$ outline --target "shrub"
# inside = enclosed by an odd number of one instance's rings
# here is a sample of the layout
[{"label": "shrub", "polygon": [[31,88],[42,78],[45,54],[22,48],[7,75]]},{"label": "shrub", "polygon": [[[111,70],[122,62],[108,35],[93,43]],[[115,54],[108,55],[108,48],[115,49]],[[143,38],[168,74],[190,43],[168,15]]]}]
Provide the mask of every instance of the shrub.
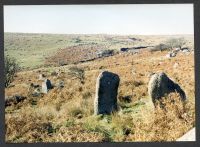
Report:
[{"label": "shrub", "polygon": [[144,85],[144,82],[142,81],[133,81],[132,84],[133,85],[136,87],[143,85]]},{"label": "shrub", "polygon": [[83,114],[83,110],[82,109],[78,107],[75,107],[71,109],[69,113],[70,115],[70,116],[74,117],[78,117],[80,114],[82,116]]},{"label": "shrub", "polygon": [[83,69],[76,67],[71,67],[70,69],[69,67],[69,72],[70,70],[69,74],[74,77],[78,78],[81,82],[83,85],[85,77],[85,73],[84,69]]},{"label": "shrub", "polygon": [[19,66],[15,58],[12,58],[8,56],[6,56],[5,59],[5,87],[8,87],[10,84],[14,79],[14,77],[19,69]]},{"label": "shrub", "polygon": [[111,49],[107,50],[104,50],[97,53],[98,57],[105,57],[112,56],[114,54],[114,50],[109,50]]},{"label": "shrub", "polygon": [[181,50],[182,48],[186,43],[186,42],[185,38],[181,37],[183,38],[178,38],[177,41],[177,45]]},{"label": "shrub", "polygon": [[152,49],[150,50],[152,51],[163,51],[168,49],[168,46],[165,44],[161,43],[157,45]]},{"label": "shrub", "polygon": [[93,95],[89,92],[84,92],[86,93],[83,93],[82,97],[83,99],[87,99],[91,97]]},{"label": "shrub", "polygon": [[59,59],[58,61],[58,65],[61,66],[67,65],[66,61],[62,60],[64,59]]},{"label": "shrub", "polygon": [[182,48],[186,43],[186,40],[183,38],[176,38],[178,39],[174,38],[172,38],[168,40],[167,39],[166,43],[169,48],[172,49],[175,47],[179,47],[181,50]]},{"label": "shrub", "polygon": [[71,120],[67,120],[65,123],[65,126],[68,127],[75,125],[75,120],[73,119],[69,119]]},{"label": "shrub", "polygon": [[175,46],[176,48],[177,40],[175,38],[172,38],[166,41],[167,46],[172,50]]}]

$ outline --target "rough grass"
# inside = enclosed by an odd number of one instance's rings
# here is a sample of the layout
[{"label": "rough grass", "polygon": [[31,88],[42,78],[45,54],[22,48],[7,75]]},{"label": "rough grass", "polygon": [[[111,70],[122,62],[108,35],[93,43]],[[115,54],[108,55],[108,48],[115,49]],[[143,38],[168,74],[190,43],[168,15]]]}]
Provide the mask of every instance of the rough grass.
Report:
[{"label": "rough grass", "polygon": [[[150,52],[145,50],[137,54],[132,55],[128,53],[120,54],[102,59],[98,59],[94,61],[77,64],[76,66],[85,70],[84,84],[78,79],[71,77],[68,70],[75,65],[70,65],[54,68],[42,68],[18,73],[12,87],[5,89],[5,95],[10,96],[16,94],[27,96],[27,99],[19,104],[10,106],[5,109],[6,137],[6,142],[85,142],[105,142],[109,141],[113,142],[130,141],[174,141],[181,136],[195,125],[195,116],[194,77],[194,55],[179,54],[174,58],[165,58],[166,52]],[[120,84],[118,97],[131,95],[132,99],[130,103],[119,101],[120,111],[110,116],[93,116],[93,103],[95,95],[95,89],[96,79],[101,70],[102,65],[107,70],[116,73],[120,76]],[[173,103],[166,101],[166,109],[154,108],[151,100],[148,95],[147,88],[149,79],[148,76],[150,72],[157,72],[162,71],[179,84],[185,91],[188,99],[184,106],[178,100]],[[49,93],[40,97],[31,97],[28,92],[29,84],[32,83],[41,85],[41,81],[38,80],[39,70],[43,73],[51,80],[53,84],[57,84],[59,80],[63,80],[65,84],[63,89],[59,89],[55,88],[49,91]],[[58,69],[63,73],[57,76],[52,76],[51,72],[55,71]],[[168,99],[177,99],[180,97],[175,93],[168,96]],[[173,68],[174,63],[179,63],[178,68]]]}]

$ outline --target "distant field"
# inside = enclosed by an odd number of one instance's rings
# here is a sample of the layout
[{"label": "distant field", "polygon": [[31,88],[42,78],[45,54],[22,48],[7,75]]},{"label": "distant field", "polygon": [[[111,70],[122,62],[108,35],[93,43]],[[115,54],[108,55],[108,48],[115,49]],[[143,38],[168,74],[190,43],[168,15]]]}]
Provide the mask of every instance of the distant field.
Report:
[{"label": "distant field", "polygon": [[[98,35],[73,35],[51,34],[34,34],[14,33],[4,33],[4,44],[5,54],[16,58],[20,64],[20,66],[26,69],[31,69],[44,66],[46,59],[47,59],[57,53],[60,49],[64,49],[69,47],[78,46],[89,46],[88,48],[95,46],[100,46],[102,50],[109,49],[118,50],[121,48],[125,47],[144,46],[148,46],[146,45],[152,46],[156,45],[165,41],[171,37],[181,37],[179,36],[146,36],[130,35],[126,36],[112,35],[104,35],[106,34]],[[188,46],[193,46],[193,35],[183,35],[188,41]]]}]

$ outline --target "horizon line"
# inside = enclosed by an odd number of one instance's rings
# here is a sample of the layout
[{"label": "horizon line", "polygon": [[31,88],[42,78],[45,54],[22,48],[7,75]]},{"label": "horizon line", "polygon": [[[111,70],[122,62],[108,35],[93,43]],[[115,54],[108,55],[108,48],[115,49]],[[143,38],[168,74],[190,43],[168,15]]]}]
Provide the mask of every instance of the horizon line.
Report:
[{"label": "horizon line", "polygon": [[110,33],[111,34],[103,33],[55,33],[45,32],[47,33],[41,32],[36,32],[38,33],[34,32],[3,32],[6,33],[14,33],[18,34],[16,33],[21,34],[42,34],[57,35],[112,35],[125,36],[134,35],[138,36],[136,35],[147,36],[171,36],[186,35],[194,35],[194,33],[184,34],[186,33],[180,34],[116,34],[118,33],[114,34]]}]

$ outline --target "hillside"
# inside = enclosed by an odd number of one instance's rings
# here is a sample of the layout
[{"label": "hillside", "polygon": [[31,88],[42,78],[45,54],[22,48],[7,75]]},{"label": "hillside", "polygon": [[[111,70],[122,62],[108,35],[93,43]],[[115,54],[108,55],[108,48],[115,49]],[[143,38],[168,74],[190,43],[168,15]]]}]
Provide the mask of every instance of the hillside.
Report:
[{"label": "hillside", "polygon": [[[194,73],[194,53],[186,54],[181,52],[175,57],[169,58],[165,57],[168,51],[159,52],[151,52],[147,49],[135,54],[126,52],[103,58],[99,58],[88,62],[73,64],[57,67],[43,67],[32,70],[19,72],[11,86],[5,89],[5,93],[6,97],[17,95],[26,96],[25,100],[13,105],[6,107],[5,111],[6,131],[6,142],[89,142],[104,142],[111,141],[115,142],[155,141],[174,141],[195,126],[195,114]],[[184,107],[180,104],[175,105],[169,104],[168,112],[159,109],[155,109],[149,96],[147,91],[147,87],[149,80],[148,75],[152,72],[158,72],[160,71],[164,72],[181,86],[185,90],[187,97],[187,101]],[[120,78],[120,84],[118,94],[118,102],[121,109],[119,112],[110,116],[93,116],[93,105],[95,94],[95,87],[97,77],[102,70],[107,70],[118,74]],[[64,39],[60,36],[55,40],[51,35],[52,43],[49,38],[47,42],[48,53],[44,44],[40,49],[40,43],[24,52],[20,51],[11,52],[11,47],[6,49],[6,53],[12,55],[19,53],[24,54],[19,58],[24,61],[24,67],[29,65],[36,60],[38,61],[34,63],[43,63],[39,59],[43,59],[43,55],[39,55],[44,51],[49,54],[53,53],[58,47],[63,48],[67,44],[61,43],[55,43],[60,39]],[[31,83],[41,86],[42,82],[38,79],[41,73],[46,75],[46,78],[50,79],[54,86],[63,81],[65,86],[62,88],[55,87],[46,94],[35,97],[29,92]],[[71,67],[82,68],[85,72],[84,83],[70,74]],[[109,48],[113,48],[117,46],[123,47],[128,45],[121,42],[109,46]],[[131,102],[125,102],[121,99],[127,96],[131,97]],[[19,43],[18,46],[21,46],[20,41],[13,40],[13,46]],[[65,39],[68,44],[74,45],[75,43]],[[168,97],[178,97],[176,92]],[[59,75],[51,74],[57,71],[61,71]],[[104,39],[97,44],[106,44]],[[131,42],[130,46],[135,45],[135,42]],[[27,44],[21,49],[24,49],[29,45]],[[37,35],[37,40],[42,36]],[[141,45],[148,43],[146,40]],[[156,39],[153,43],[158,44]],[[38,54],[32,56],[33,52]],[[31,49],[35,48],[34,52]],[[30,62],[27,65],[25,62]]]},{"label": "hillside", "polygon": [[[34,69],[45,66],[50,64],[47,62],[52,62],[52,58],[55,60],[54,56],[57,54],[60,61],[65,60],[67,58],[71,58],[71,54],[77,54],[78,52],[79,59],[78,61],[86,60],[87,57],[91,58],[90,53],[96,54],[95,51],[100,50],[104,50],[109,49],[118,51],[122,48],[140,46],[154,46],[160,43],[164,42],[168,39],[172,37],[180,37],[180,35],[172,36],[146,36],[130,35],[126,36],[101,34],[97,35],[73,35],[67,34],[69,35],[59,34],[43,34],[9,33],[4,33],[4,44],[5,54],[16,58],[20,65],[24,69]],[[187,46],[193,48],[193,35],[181,35],[181,37],[185,37],[187,41]],[[62,50],[65,56],[59,56]],[[84,52],[85,56],[80,55],[79,52]],[[50,65],[54,65],[58,62],[57,60]],[[83,49],[85,48],[90,48],[87,50]]]}]

